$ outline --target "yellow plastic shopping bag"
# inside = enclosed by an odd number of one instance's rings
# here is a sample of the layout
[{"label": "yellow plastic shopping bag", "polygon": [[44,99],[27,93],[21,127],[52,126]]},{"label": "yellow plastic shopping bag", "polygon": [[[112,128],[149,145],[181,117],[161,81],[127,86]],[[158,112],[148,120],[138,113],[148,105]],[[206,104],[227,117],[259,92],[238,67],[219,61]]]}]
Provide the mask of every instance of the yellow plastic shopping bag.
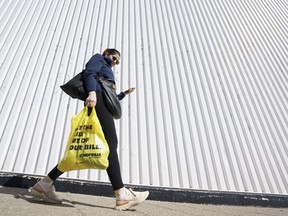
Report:
[{"label": "yellow plastic shopping bag", "polygon": [[78,114],[72,117],[71,124],[71,130],[68,142],[66,148],[64,156],[58,165],[58,169],[63,172],[74,170],[85,169],[107,169],[109,162],[108,164],[109,147],[106,140],[102,130],[101,125],[97,116],[94,107],[89,117],[88,114],[88,108],[87,106]]}]

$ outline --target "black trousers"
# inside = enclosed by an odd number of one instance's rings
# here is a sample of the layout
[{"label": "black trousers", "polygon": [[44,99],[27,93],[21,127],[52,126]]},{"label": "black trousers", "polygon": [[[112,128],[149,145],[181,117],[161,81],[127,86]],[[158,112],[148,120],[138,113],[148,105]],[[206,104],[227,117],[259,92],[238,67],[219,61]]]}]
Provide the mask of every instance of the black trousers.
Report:
[{"label": "black trousers", "polygon": [[[109,177],[111,183],[114,190],[118,190],[124,186],[121,175],[119,162],[117,150],[118,145],[118,141],[115,126],[114,120],[112,116],[107,109],[104,103],[102,94],[101,92],[97,92],[97,97],[96,112],[102,128],[106,140],[109,146],[110,151],[108,159],[109,161],[109,166],[107,169],[107,173]],[[48,176],[54,181],[60,176],[64,173],[62,172],[57,168],[58,164],[49,172]]]}]

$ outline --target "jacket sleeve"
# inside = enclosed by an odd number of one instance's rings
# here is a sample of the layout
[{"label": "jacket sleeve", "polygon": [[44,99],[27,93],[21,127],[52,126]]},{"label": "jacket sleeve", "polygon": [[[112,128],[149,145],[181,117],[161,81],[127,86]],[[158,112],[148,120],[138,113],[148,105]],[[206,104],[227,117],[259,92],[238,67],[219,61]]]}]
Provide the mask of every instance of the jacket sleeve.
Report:
[{"label": "jacket sleeve", "polygon": [[96,91],[98,83],[96,79],[97,73],[100,71],[103,64],[103,57],[99,54],[95,54],[97,55],[92,56],[88,62],[86,64],[84,74],[84,82],[86,89],[87,92],[94,91]]},{"label": "jacket sleeve", "polygon": [[117,96],[119,100],[121,100],[125,97],[125,93],[123,92],[122,92],[117,95]]}]

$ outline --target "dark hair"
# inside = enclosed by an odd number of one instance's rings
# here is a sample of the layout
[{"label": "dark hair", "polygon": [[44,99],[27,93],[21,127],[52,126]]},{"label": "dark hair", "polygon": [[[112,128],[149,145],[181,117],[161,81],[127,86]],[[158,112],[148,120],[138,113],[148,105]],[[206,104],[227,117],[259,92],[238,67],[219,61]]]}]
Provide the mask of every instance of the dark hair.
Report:
[{"label": "dark hair", "polygon": [[107,48],[109,49],[105,49],[102,54],[102,56],[113,55],[118,54],[120,57],[120,52],[118,50],[114,49]]}]

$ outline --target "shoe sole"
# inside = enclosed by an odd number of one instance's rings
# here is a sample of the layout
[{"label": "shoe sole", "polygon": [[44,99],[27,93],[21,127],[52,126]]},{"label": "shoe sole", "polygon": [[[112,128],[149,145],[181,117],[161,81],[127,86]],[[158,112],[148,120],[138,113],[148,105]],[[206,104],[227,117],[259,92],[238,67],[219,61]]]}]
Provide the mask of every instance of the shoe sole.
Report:
[{"label": "shoe sole", "polygon": [[50,199],[43,193],[39,192],[36,190],[32,188],[29,188],[28,190],[30,194],[34,196],[35,197],[39,198],[48,203],[57,204],[61,204],[62,202],[63,201],[58,201],[51,199]]},{"label": "shoe sole", "polygon": [[119,211],[124,211],[129,209],[134,206],[138,205],[145,201],[149,195],[149,191],[146,195],[147,196],[142,197],[142,199],[135,201],[129,201],[129,203],[119,206],[116,206],[115,209]]}]

